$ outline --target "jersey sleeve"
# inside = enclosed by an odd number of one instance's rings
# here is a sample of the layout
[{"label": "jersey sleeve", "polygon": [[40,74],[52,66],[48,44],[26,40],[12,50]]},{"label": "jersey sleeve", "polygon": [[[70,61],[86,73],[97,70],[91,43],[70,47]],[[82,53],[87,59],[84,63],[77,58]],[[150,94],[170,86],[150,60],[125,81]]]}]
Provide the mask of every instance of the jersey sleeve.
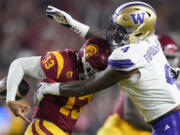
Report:
[{"label": "jersey sleeve", "polygon": [[[117,48],[119,49],[115,49],[112,53],[108,60],[108,65],[112,68],[118,70],[126,71],[130,71],[136,68],[136,66],[134,62],[131,58],[130,56],[129,58],[129,53],[126,53],[128,52],[122,50],[123,49]],[[128,51],[129,48],[127,48],[127,51]]]},{"label": "jersey sleeve", "polygon": [[53,52],[48,52],[47,54],[42,57],[41,62],[41,66],[43,70],[47,77],[48,78],[50,78],[54,80],[58,79],[60,76],[64,66],[64,59],[62,53],[61,55],[61,51],[51,51]]},{"label": "jersey sleeve", "polygon": [[144,61],[143,55],[138,52],[138,48],[133,46],[136,46],[134,45],[128,45],[130,46],[121,47],[114,50],[108,60],[108,65],[112,68],[118,70],[125,71],[129,71],[139,68],[143,65]]}]

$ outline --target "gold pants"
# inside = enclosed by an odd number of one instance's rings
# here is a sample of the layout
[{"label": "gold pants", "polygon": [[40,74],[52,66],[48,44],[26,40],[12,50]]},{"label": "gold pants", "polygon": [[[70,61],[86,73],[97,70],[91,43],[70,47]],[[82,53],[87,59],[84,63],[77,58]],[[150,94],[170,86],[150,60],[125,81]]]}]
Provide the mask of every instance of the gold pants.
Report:
[{"label": "gold pants", "polygon": [[118,114],[114,114],[109,117],[108,118],[105,123],[103,127],[102,127],[98,130],[97,135],[151,135],[151,133],[146,131],[138,130],[133,127],[124,120],[120,118]]},{"label": "gold pants", "polygon": [[65,132],[54,124],[48,121],[42,120],[34,120],[27,128],[24,135],[38,135],[36,134],[41,135],[69,135],[69,133]]}]

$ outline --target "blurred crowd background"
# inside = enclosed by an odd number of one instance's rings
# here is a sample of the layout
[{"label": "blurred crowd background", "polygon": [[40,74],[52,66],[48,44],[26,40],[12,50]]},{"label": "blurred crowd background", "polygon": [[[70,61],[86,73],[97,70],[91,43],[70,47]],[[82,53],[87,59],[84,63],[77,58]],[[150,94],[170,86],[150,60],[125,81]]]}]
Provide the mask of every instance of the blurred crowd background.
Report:
[{"label": "blurred crowd background", "polygon": [[[49,51],[67,48],[79,49],[85,41],[70,30],[56,23],[45,16],[45,10],[48,5],[54,6],[69,13],[75,19],[88,25],[101,29],[105,29],[108,25],[109,21],[109,17],[120,4],[129,1],[127,0],[73,0],[75,1],[69,0],[0,0],[0,79],[6,76],[8,72],[8,68],[11,62],[16,58],[36,55],[42,55]],[[92,104],[88,105],[83,112],[76,125],[73,135],[95,135],[97,130],[101,126],[108,115],[111,114],[114,105],[119,94],[119,86],[117,85],[103,92],[97,93]],[[180,45],[180,16],[179,18],[180,10],[179,6],[180,4],[180,0],[143,0],[151,5],[157,10],[158,20],[156,27],[156,34],[170,34],[176,42]],[[4,101],[0,99],[0,135],[21,135],[27,124],[10,114],[4,105]],[[30,91],[24,100],[24,102],[28,104],[33,108],[32,99],[33,93],[36,89],[37,82],[30,78],[26,78],[31,87]],[[32,109],[28,117],[31,118]]]}]

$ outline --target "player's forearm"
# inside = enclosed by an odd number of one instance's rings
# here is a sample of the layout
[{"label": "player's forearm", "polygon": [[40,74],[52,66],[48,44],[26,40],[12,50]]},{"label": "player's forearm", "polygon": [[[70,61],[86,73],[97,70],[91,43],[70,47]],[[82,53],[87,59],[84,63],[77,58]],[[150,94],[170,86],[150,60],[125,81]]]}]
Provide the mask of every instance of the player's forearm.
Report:
[{"label": "player's forearm", "polygon": [[105,70],[100,72],[96,73],[86,80],[80,81],[69,82],[60,84],[59,90],[60,94],[60,95],[67,96],[82,96],[97,92],[105,89],[109,87],[122,80],[123,79],[128,78],[133,74],[138,72],[139,71],[135,70],[128,72],[123,72],[118,70],[114,70],[109,67],[108,66]]},{"label": "player's forearm", "polygon": [[106,70],[96,73],[89,78],[89,79],[81,81],[74,81],[61,84],[59,89],[60,91],[60,95],[67,96],[82,96],[97,92],[107,88],[111,86],[117,82],[118,80],[119,82],[119,76],[115,76],[116,72],[110,72],[108,67]]},{"label": "player's forearm", "polygon": [[79,35],[83,38],[88,39],[92,37],[96,37],[105,39],[105,35],[103,31],[99,30],[96,28],[91,28],[91,27],[76,20],[69,14],[64,11],[61,10],[56,8],[57,7],[49,6],[48,6],[46,10],[46,16],[54,20],[58,23],[66,27],[71,29],[73,31]]},{"label": "player's forearm", "polygon": [[106,39],[106,37],[105,32],[96,28],[94,28],[90,27],[87,33],[84,38],[87,39],[92,38],[90,37],[95,37],[99,38]]},{"label": "player's forearm", "polygon": [[14,101],[15,99],[16,94],[18,87],[18,86],[24,75],[24,72],[22,67],[19,63],[18,61],[14,61],[10,66],[7,79],[7,91],[6,102],[10,101]]},{"label": "player's forearm", "polygon": [[135,70],[128,72],[122,72],[118,70],[114,70],[109,67],[108,66],[105,70],[100,72],[96,73],[86,80],[80,81],[74,81],[63,83],[62,83],[59,85],[54,86],[54,84],[51,84],[51,88],[53,87],[53,91],[52,93],[52,89],[50,89],[50,85],[48,83],[47,88],[44,84],[43,88],[44,90],[43,94],[49,94],[65,96],[82,96],[97,92],[109,87],[121,80],[125,78],[128,78],[131,74],[135,72],[137,70]]},{"label": "player's forearm", "polygon": [[[95,75],[97,76],[91,76],[89,79],[81,81],[73,81],[65,83],[47,83],[41,86],[43,88],[39,88],[44,92],[41,93],[46,94],[58,95],[65,96],[82,96],[97,92],[98,91],[102,90],[112,85],[113,82],[108,81],[108,83],[104,83],[104,80],[97,79],[100,78],[99,75]],[[106,77],[105,81],[107,79]],[[100,72],[99,74],[101,74]]]},{"label": "player's forearm", "polygon": [[102,38],[102,39],[106,39],[106,37],[105,32],[99,29],[91,27],[87,25],[77,21],[78,20],[74,20],[71,27],[69,27],[71,30],[83,38],[87,40],[93,37]]}]

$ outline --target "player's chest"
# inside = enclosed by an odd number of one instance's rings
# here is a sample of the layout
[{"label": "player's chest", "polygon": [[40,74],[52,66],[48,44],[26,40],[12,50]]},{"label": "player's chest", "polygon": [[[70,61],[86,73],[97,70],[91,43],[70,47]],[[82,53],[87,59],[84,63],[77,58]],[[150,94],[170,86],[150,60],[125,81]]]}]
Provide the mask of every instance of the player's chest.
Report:
[{"label": "player's chest", "polygon": [[74,80],[78,80],[79,78],[78,67],[76,67],[76,64],[72,61],[73,62],[68,61],[70,62],[64,64],[63,70],[62,70],[60,75],[58,79],[58,81],[63,82],[71,81]]}]

